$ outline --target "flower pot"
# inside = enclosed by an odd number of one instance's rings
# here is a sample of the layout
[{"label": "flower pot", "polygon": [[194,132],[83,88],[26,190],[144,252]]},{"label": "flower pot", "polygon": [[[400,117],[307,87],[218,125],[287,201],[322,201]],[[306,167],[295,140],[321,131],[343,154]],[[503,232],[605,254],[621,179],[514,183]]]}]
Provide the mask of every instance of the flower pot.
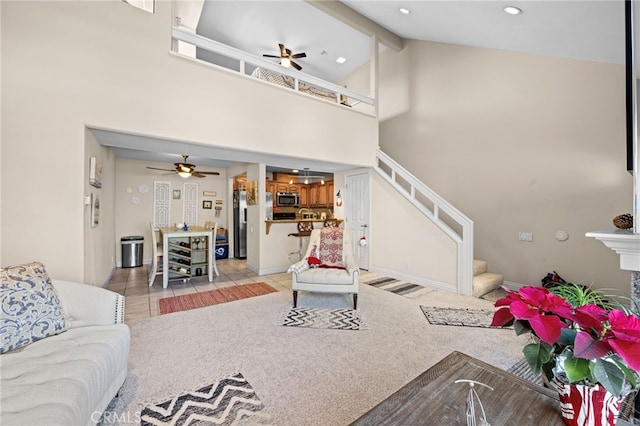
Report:
[{"label": "flower pot", "polygon": [[561,414],[566,425],[571,426],[615,426],[623,399],[615,396],[609,392],[600,385],[590,386],[578,384],[566,384],[555,378],[553,378],[553,385],[557,388],[559,396],[561,408]]}]

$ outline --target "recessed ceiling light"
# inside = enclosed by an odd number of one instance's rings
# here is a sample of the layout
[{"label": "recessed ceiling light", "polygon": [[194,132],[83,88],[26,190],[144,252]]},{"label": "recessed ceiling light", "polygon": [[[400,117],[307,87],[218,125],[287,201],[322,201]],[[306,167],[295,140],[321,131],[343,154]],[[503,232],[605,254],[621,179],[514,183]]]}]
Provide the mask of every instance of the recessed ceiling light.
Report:
[{"label": "recessed ceiling light", "polygon": [[337,63],[342,64],[346,62],[346,58],[342,57],[338,57],[336,60]]},{"label": "recessed ceiling light", "polygon": [[405,14],[405,15],[410,14],[410,10],[405,8],[400,8],[399,11],[400,13]]},{"label": "recessed ceiling light", "polygon": [[297,173],[300,171],[297,169],[293,169],[292,171],[293,173]]},{"label": "recessed ceiling light", "polygon": [[522,11],[520,8],[513,6],[505,6],[503,9],[504,12],[511,15],[517,15],[522,13]]}]

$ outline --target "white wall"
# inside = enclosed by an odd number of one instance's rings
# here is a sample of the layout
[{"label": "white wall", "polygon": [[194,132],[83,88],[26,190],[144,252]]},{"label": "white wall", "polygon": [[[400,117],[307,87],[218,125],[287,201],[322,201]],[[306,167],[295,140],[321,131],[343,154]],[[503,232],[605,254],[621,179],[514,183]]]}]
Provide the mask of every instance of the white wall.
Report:
[{"label": "white wall", "polygon": [[[91,226],[91,205],[84,205],[84,265],[92,264],[92,268],[85,268],[83,282],[96,286],[106,286],[109,278],[115,266],[115,245],[114,236],[117,213],[114,196],[115,184],[115,160],[112,149],[101,147],[90,130],[85,129],[85,145],[84,196],[98,197],[99,203],[99,222],[95,227]],[[103,171],[102,186],[99,188],[89,185],[90,163],[90,157],[94,157],[101,166]]]},{"label": "white wall", "polygon": [[[80,281],[85,278],[84,268],[95,270],[97,259],[84,260],[84,200],[85,127],[100,128],[197,143],[332,161],[338,151],[341,161],[360,166],[373,165],[378,132],[376,119],[328,103],[286,92],[246,77],[170,55],[171,2],[156,2],[156,14],[150,14],[120,2],[1,2],[2,60],[2,198],[1,261],[3,265],[38,260],[45,262],[52,276]],[[114,240],[122,233],[140,232],[136,224],[134,229],[116,229]],[[20,175],[20,186],[8,179]],[[288,126],[280,125],[284,116]]]},{"label": "white wall", "polygon": [[[437,43],[411,41],[400,55],[386,50],[381,56],[381,68],[388,78],[381,80],[380,103],[386,119],[381,122],[380,141],[383,150],[472,219],[475,224],[475,257],[489,261],[490,270],[502,274],[508,282],[537,285],[546,273],[555,270],[566,279],[584,284],[616,289],[629,294],[629,273],[620,271],[618,256],[596,240],[583,236],[589,231],[612,227],[612,217],[631,210],[632,192],[631,176],[625,171],[625,136],[624,67],[620,66]],[[518,231],[533,232],[533,242],[518,242]],[[563,243],[553,237],[558,230],[566,231],[570,238]],[[391,68],[397,73],[388,75]]]}]

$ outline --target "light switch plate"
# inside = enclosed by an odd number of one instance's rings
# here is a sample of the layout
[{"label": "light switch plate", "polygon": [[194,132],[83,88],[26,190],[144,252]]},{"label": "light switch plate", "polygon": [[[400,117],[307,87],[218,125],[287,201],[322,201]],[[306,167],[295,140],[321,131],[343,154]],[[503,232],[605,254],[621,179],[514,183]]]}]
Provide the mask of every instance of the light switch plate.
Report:
[{"label": "light switch plate", "polygon": [[519,241],[524,241],[531,242],[533,241],[533,237],[532,233],[526,232],[519,232]]}]

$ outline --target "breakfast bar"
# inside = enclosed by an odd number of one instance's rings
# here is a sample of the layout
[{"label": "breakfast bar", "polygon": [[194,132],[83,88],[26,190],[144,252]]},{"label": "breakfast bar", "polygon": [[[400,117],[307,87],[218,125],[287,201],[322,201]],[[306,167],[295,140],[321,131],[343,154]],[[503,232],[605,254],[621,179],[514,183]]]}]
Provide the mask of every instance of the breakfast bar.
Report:
[{"label": "breakfast bar", "polygon": [[[320,219],[284,219],[280,220],[265,220],[266,228],[266,233],[268,236],[272,224],[296,224],[300,222],[310,222],[314,224],[314,228],[319,228],[323,226],[324,220]],[[339,226],[343,221],[343,219],[335,219]]]}]

